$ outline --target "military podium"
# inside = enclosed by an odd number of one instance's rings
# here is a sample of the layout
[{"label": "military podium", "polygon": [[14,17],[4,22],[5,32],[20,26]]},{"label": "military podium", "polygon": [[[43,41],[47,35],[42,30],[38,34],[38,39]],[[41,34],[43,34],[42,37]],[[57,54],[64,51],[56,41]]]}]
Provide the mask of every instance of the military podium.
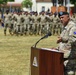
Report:
[{"label": "military podium", "polygon": [[31,75],[64,75],[64,66],[63,61],[64,61],[63,57],[63,53],[61,53],[61,52],[50,49],[44,48],[39,48],[31,47]]}]

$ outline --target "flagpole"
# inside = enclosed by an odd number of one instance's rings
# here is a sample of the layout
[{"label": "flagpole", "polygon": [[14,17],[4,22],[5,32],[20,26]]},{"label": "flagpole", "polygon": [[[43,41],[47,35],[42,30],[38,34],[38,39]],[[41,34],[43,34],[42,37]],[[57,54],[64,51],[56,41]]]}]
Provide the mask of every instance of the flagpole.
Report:
[{"label": "flagpole", "polygon": [[67,12],[70,13],[70,0],[67,0]]},{"label": "flagpole", "polygon": [[63,2],[63,6],[65,6],[65,0]]},{"label": "flagpole", "polygon": [[56,0],[56,10],[58,16],[58,0]]}]

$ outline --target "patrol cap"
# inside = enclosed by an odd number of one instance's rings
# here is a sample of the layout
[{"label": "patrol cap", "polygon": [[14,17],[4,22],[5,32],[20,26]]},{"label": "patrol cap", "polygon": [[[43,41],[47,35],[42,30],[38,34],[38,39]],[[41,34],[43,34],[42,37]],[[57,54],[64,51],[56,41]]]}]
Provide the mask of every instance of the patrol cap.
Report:
[{"label": "patrol cap", "polygon": [[59,12],[58,15],[59,17],[63,15],[69,15],[69,13],[67,12]]}]

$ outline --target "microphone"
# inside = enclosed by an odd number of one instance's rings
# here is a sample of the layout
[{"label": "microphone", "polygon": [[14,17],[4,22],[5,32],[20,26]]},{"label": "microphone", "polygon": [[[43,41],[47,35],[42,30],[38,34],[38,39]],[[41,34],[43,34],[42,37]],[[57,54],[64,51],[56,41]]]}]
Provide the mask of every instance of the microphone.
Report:
[{"label": "microphone", "polygon": [[48,38],[47,37],[52,35],[51,32],[49,32],[40,39]]},{"label": "microphone", "polygon": [[49,38],[47,37],[52,35],[51,32],[49,32],[41,38],[35,43],[34,47],[36,48],[37,43],[41,40],[45,38]]}]

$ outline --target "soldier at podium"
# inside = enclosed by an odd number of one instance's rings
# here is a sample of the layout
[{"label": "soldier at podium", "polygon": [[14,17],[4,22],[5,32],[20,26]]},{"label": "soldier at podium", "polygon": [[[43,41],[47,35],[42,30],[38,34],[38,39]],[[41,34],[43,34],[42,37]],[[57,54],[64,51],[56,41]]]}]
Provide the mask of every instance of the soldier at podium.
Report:
[{"label": "soldier at podium", "polygon": [[[75,70],[76,61],[75,58],[76,60],[75,56],[74,58],[72,57],[70,58],[71,53],[73,56],[74,54],[72,53],[76,53],[76,50],[75,52],[71,52],[73,51],[72,47],[72,43],[74,43],[75,42],[76,44],[75,40],[76,42],[76,24],[71,20],[68,12],[59,12],[58,15],[62,24],[63,24],[63,29],[59,37],[58,38],[57,43],[59,44],[58,49],[60,51],[64,53],[64,68],[65,66],[64,71],[64,75],[75,75],[74,69]],[[72,58],[73,58],[73,59],[72,60]]]}]

